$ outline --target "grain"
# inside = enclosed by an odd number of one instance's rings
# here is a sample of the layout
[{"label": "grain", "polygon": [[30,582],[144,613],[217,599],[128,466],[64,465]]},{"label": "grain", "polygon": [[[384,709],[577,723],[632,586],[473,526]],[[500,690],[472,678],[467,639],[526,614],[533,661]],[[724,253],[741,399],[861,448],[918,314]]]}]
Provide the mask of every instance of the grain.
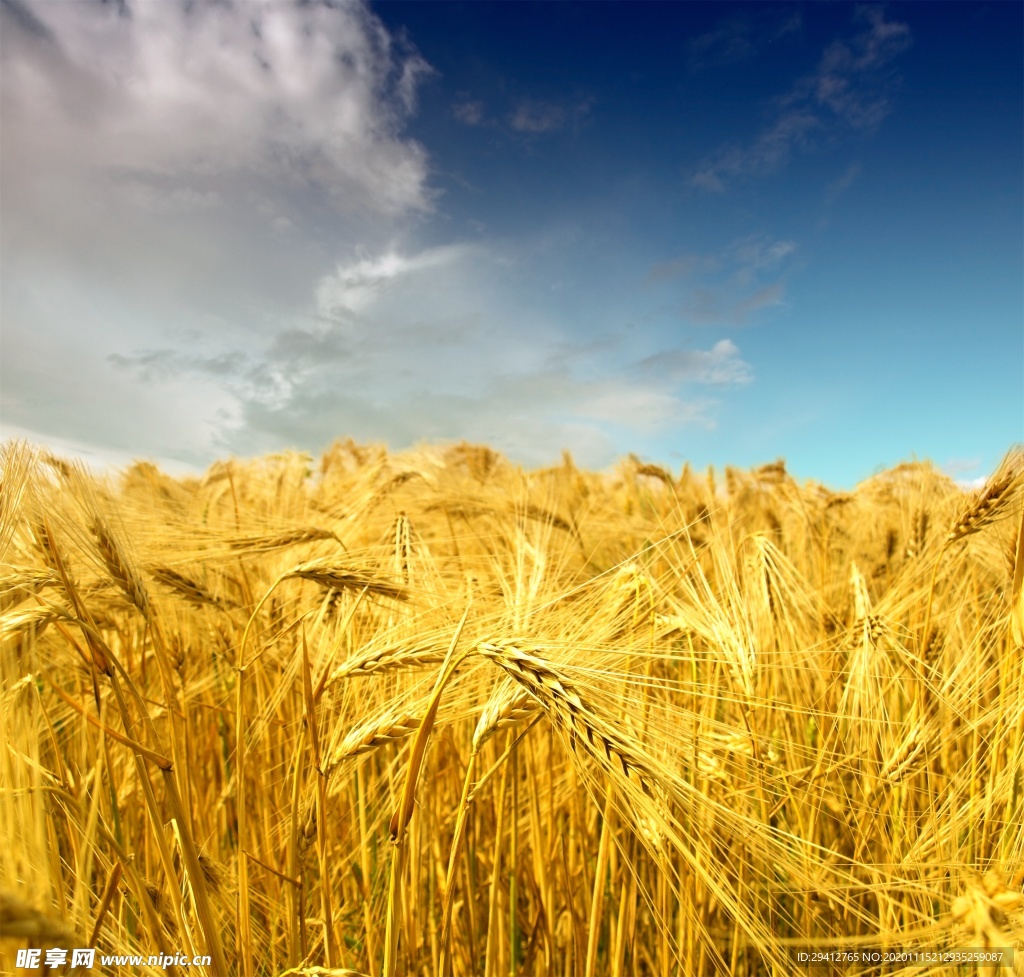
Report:
[{"label": "grain", "polygon": [[979,492],[965,500],[954,518],[946,538],[947,545],[979,532],[999,519],[1003,513],[1007,512],[1024,484],[1024,451],[1018,448],[1007,453],[999,467]]},{"label": "grain", "polygon": [[970,496],[927,463],[902,464],[840,494],[792,479],[782,462],[704,476],[629,457],[611,472],[584,472],[571,461],[529,472],[478,446],[424,447],[400,455],[348,442],[329,450],[320,464],[298,453],[216,464],[204,478],[173,478],[143,465],[102,479],[22,444],[4,447],[0,532],[0,821],[12,843],[0,847],[0,972],[13,971],[19,941],[94,937],[100,953],[212,952],[216,973],[367,974],[723,974],[757,977],[798,972],[793,946],[856,947],[881,938],[891,947],[1007,941],[1024,957],[1021,803],[1024,599],[1023,455],[1012,449],[982,491]]},{"label": "grain", "polygon": [[330,682],[353,676],[398,669],[420,668],[440,664],[444,657],[445,651],[444,642],[429,640],[428,641],[387,644],[367,648],[340,665],[330,676]]},{"label": "grain", "polygon": [[473,734],[472,742],[473,752],[477,753],[486,741],[496,733],[514,727],[522,721],[536,715],[541,707],[527,689],[522,687],[514,679],[510,678],[505,680],[494,690],[481,712]]},{"label": "grain", "polygon": [[642,747],[600,715],[584,700],[571,682],[553,666],[538,655],[543,650],[532,646],[529,653],[513,641],[478,643],[477,650],[511,675],[539,704],[555,724],[569,734],[571,746],[579,746],[603,767],[637,784],[645,794],[650,794],[659,777],[649,760],[644,756]]},{"label": "grain", "polygon": [[150,613],[149,596],[141,578],[126,557],[121,546],[104,521],[98,518],[90,526],[102,559],[112,579],[145,618],[149,619]]},{"label": "grain", "polygon": [[401,741],[415,733],[422,722],[423,712],[405,712],[389,711],[384,714],[360,725],[346,735],[332,754],[328,767],[329,773],[342,760],[376,750],[382,746]]},{"label": "grain", "polygon": [[329,539],[338,542],[338,537],[331,531],[314,527],[300,529],[274,534],[261,534],[226,539],[226,543],[229,549],[250,554],[261,554],[305,543],[320,541]]},{"label": "grain", "polygon": [[384,579],[370,569],[347,566],[325,558],[306,562],[289,571],[285,576],[310,580],[330,589],[362,591],[400,601],[406,601],[410,598],[407,589]]},{"label": "grain", "polygon": [[154,579],[168,587],[193,605],[201,606],[205,605],[217,607],[224,607],[224,602],[219,598],[213,595],[205,588],[190,578],[168,567],[155,567],[150,571]]}]

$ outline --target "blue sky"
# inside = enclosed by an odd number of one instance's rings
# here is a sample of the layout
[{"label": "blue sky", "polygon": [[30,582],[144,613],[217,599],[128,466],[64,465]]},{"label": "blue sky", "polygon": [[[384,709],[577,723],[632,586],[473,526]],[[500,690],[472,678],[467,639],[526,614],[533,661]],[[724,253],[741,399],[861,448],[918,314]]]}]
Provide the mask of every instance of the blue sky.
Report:
[{"label": "blue sky", "polygon": [[962,481],[983,477],[1024,433],[1024,42],[1021,4],[353,3],[0,2],[0,437],[24,437],[103,466],[148,457],[174,470],[201,469],[216,458],[298,448],[316,454],[338,436],[404,448],[423,441],[485,441],[527,467],[552,462],[567,447],[582,465],[601,469],[627,453],[672,466],[756,465],[784,456],[795,475],[847,488],[884,466],[925,457]]}]

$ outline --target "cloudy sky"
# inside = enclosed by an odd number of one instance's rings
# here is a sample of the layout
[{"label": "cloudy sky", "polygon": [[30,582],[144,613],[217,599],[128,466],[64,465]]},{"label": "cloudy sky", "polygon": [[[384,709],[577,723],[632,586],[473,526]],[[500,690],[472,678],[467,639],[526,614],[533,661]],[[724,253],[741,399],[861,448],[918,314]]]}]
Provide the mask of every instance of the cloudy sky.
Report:
[{"label": "cloudy sky", "polygon": [[176,470],[293,447],[317,453],[339,436],[404,448],[422,441],[485,441],[528,467],[555,461],[567,447],[584,466],[602,468],[628,452],[672,466],[755,465],[785,456],[793,473],[844,488],[897,461],[928,458],[961,480],[985,475],[1024,432],[1024,245],[1022,241],[1022,7],[1019,3],[857,4],[358,2],[340,3],[0,0],[0,437],[23,437],[101,465],[144,456]]}]

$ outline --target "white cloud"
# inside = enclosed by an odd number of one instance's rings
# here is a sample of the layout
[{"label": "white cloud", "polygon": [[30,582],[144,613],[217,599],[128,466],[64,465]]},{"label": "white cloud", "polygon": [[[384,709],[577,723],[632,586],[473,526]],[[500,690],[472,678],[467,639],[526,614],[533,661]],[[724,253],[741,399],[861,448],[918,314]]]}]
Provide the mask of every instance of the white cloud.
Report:
[{"label": "white cloud", "polygon": [[989,479],[985,476],[979,476],[972,479],[957,479],[956,483],[958,487],[967,492],[972,492],[981,490],[986,484]]},{"label": "white cloud", "polygon": [[728,249],[729,256],[736,265],[738,274],[746,278],[752,277],[753,273],[777,268],[786,258],[796,251],[796,243],[789,240],[774,240],[765,235],[751,235],[733,242]]},{"label": "white cloud", "polygon": [[184,214],[219,209],[224,203],[222,195],[216,190],[201,191],[190,187],[179,187],[163,192],[150,183],[139,180],[130,180],[123,185],[124,198],[129,205],[138,211],[154,215],[165,215]]},{"label": "white cloud", "polygon": [[365,4],[127,2],[123,4],[5,2],[0,7],[0,116],[3,120],[0,297],[4,338],[0,400],[5,428],[36,432],[41,437],[83,444],[91,438],[113,451],[156,451],[164,458],[206,458],[223,447],[223,432],[241,425],[244,399],[251,388],[270,400],[288,397],[292,378],[259,363],[259,351],[270,347],[282,321],[315,309],[315,280],[327,274],[338,251],[389,239],[407,218],[431,211],[427,152],[402,132],[420,81],[430,69],[414,50],[392,38]]},{"label": "white cloud", "polygon": [[[753,373],[732,341],[722,339],[707,350],[665,350],[638,360],[619,337],[575,344],[557,323],[537,314],[499,273],[508,267],[509,257],[466,246],[420,250],[391,246],[341,265],[319,284],[319,321],[309,325],[295,324],[279,332],[271,343],[248,358],[233,383],[239,407],[239,423],[223,428],[223,443],[228,450],[250,452],[295,442],[314,448],[343,431],[364,440],[382,440],[401,445],[424,439],[482,439],[526,463],[545,463],[570,444],[584,463],[602,465],[611,460],[613,445],[608,428],[641,436],[673,426],[712,426],[717,401],[699,388],[725,389],[750,382]],[[189,364],[192,370],[210,370],[210,358]],[[216,366],[237,366],[239,361],[215,361]]]},{"label": "white cloud", "polygon": [[953,458],[946,461],[941,467],[943,473],[953,479],[958,487],[966,492],[973,492],[982,489],[988,481],[988,476],[984,474],[974,474],[983,470],[982,458],[978,457],[970,458]]},{"label": "white cloud", "polygon": [[[126,175],[132,194],[148,179],[154,192],[202,192],[203,184],[225,175],[326,189],[335,207],[391,215],[428,207],[425,151],[399,132],[413,106],[417,81],[430,69],[415,52],[401,51],[364,4],[320,5],[184,3],[169,1],[101,5],[93,3],[5,4],[4,89],[5,164],[20,173],[40,165],[78,176],[82,185],[100,175]],[[27,10],[46,35],[29,32],[14,10]]]},{"label": "white cloud", "polygon": [[[4,332],[2,403],[5,431],[28,432],[55,445],[90,445],[105,458],[137,453],[201,466],[224,452],[260,452],[292,445],[315,451],[340,434],[403,445],[427,438],[482,439],[528,463],[549,460],[570,445],[585,464],[605,464],[615,453],[611,429],[644,432],[676,425],[713,423],[716,391],[748,381],[751,371],[728,340],[704,350],[668,350],[648,364],[620,338],[582,345],[573,325],[545,311],[550,258],[565,243],[540,240],[518,252],[417,240],[432,200],[425,150],[402,133],[426,66],[415,52],[395,41],[365,5],[126,3],[122,8],[83,3],[18,5],[9,0],[0,5],[3,139],[0,294]],[[586,116],[588,100],[520,104],[511,119],[526,136],[571,127]]]},{"label": "white cloud", "polygon": [[691,415],[685,419],[690,423],[702,414],[692,401],[686,406],[675,396],[670,393],[634,387],[619,387],[599,392],[581,402],[576,410],[579,416],[598,420],[625,427],[632,433],[641,435],[654,433],[678,422],[682,413],[687,410]]},{"label": "white cloud", "polygon": [[348,313],[359,313],[375,300],[385,288],[394,286],[397,282],[419,273],[455,263],[468,254],[470,249],[462,245],[451,245],[424,250],[414,255],[404,255],[391,248],[374,258],[364,257],[345,265],[339,265],[334,273],[322,279],[316,290],[317,305],[321,314],[328,317]]}]

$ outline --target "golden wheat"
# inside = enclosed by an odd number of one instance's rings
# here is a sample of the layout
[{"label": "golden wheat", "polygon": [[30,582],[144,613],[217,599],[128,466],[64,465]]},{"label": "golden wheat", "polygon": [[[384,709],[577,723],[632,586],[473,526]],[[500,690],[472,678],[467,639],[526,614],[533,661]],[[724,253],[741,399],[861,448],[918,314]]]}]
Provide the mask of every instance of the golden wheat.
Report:
[{"label": "golden wheat", "polygon": [[926,463],[903,464],[840,494],[795,479],[780,460],[749,471],[675,473],[632,456],[604,475],[561,464],[527,473],[484,446],[422,447],[400,456],[350,442],[332,447],[318,464],[298,453],[216,464],[202,478],[172,478],[139,463],[117,480],[14,443],[0,453],[0,818],[10,842],[0,850],[0,971],[26,946],[95,945],[102,953],[210,953],[212,974],[423,974],[754,977],[802,972],[794,947],[931,949],[1007,945],[1024,961],[1024,669],[1023,454],[1013,448],[981,492],[968,495]]}]

